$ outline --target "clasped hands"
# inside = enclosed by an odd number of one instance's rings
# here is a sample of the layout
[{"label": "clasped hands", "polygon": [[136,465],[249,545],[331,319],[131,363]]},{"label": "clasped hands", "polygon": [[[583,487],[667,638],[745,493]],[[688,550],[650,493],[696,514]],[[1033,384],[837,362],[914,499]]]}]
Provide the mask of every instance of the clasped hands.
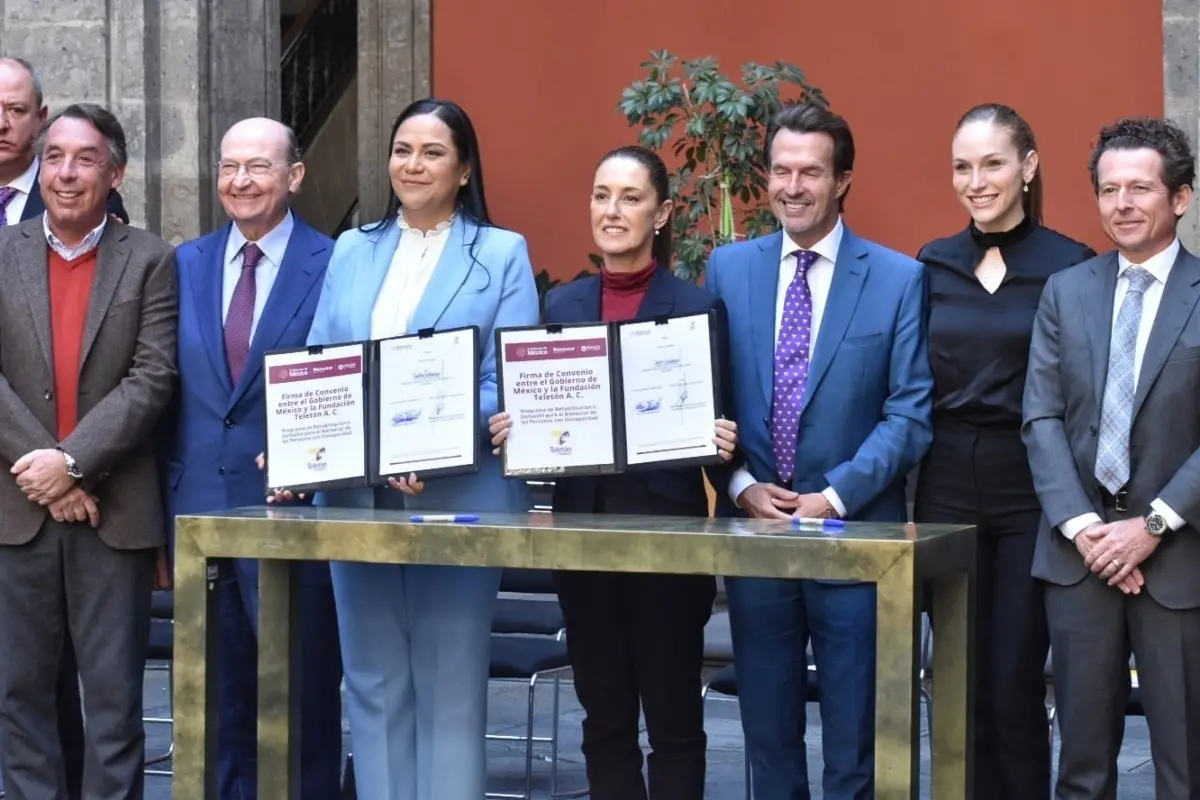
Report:
[{"label": "clasped hands", "polygon": [[[731,420],[717,419],[714,425],[714,437],[712,441],[717,447],[718,455],[722,460],[727,462],[732,459],[737,443],[737,424]],[[493,454],[499,455],[503,444],[508,439],[512,424],[511,416],[506,412],[501,412],[490,417],[488,421],[493,448]]]},{"label": "clasped hands", "polygon": [[[418,495],[425,487],[424,482],[419,480],[413,472],[408,478],[389,478],[388,483],[390,487],[409,495]],[[294,493],[288,490],[275,490],[265,498],[268,503],[288,502],[294,500],[305,500],[307,495],[303,493]],[[265,470],[266,466],[265,455],[261,453],[254,459],[260,471]]]},{"label": "clasped hands", "polygon": [[58,449],[39,449],[30,452],[16,461],[9,472],[15,476],[17,484],[28,500],[46,508],[56,522],[87,522],[93,527],[98,527],[100,519],[97,499],[77,484],[67,473],[66,457]]},{"label": "clasped hands", "polygon": [[1147,533],[1144,518],[1136,517],[1126,520],[1109,523],[1094,523],[1077,534],[1074,541],[1088,568],[1102,580],[1128,594],[1139,594],[1145,581],[1139,566],[1155,551],[1161,538]]},{"label": "clasped hands", "polygon": [[739,506],[753,518],[789,520],[794,517],[809,518],[837,517],[836,511],[824,494],[818,493],[801,494],[770,483],[759,482],[751,485],[744,490],[738,499]]}]

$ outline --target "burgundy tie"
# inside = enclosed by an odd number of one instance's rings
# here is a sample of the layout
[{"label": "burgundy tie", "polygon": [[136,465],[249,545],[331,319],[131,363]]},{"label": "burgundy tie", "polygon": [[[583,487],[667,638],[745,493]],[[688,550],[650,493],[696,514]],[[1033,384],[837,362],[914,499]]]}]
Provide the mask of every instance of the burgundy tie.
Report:
[{"label": "burgundy tie", "polygon": [[0,190],[0,227],[4,227],[7,223],[6,220],[6,211],[8,206],[16,196],[18,190],[12,187],[2,187]]},{"label": "burgundy tie", "polygon": [[248,243],[242,248],[242,270],[234,290],[225,322],[224,335],[227,359],[232,380],[236,385],[244,369],[250,346],[252,324],[256,300],[256,288],[255,269],[264,254],[256,244]]}]

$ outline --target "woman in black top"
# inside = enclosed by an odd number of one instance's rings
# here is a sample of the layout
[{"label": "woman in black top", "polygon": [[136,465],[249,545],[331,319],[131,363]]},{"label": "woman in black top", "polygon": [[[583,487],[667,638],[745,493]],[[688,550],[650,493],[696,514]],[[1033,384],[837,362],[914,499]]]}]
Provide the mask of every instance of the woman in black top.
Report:
[{"label": "woman in black top", "polygon": [[1095,255],[1089,248],[1041,225],[1042,185],[1034,137],[1027,123],[1009,107],[991,104],[974,107],[960,120],[952,145],[953,187],[972,220],[962,232],[926,245],[917,256],[927,267],[929,347],[934,380],[934,441],[918,475],[914,512],[916,521],[972,524],[978,530],[975,791],[976,800],[1037,800],[1050,797],[1051,759],[1046,719],[1044,665],[1050,647],[1041,586],[1030,574],[1041,512],[1020,435],[1023,392],[1034,317],[1046,279],[1052,274]]},{"label": "woman in black top", "polygon": [[[554,573],[576,692],[585,713],[582,744],[591,800],[704,800],[706,749],[701,688],[705,626],[710,617],[716,588],[713,576],[562,571]],[[598,164],[591,193],[591,224],[595,243],[604,258],[601,273],[551,290],[546,299],[543,322],[568,324],[644,320],[717,311],[718,338],[725,340],[724,303],[703,288],[682,281],[671,273],[671,202],[668,171],[659,156],[641,147],[625,146],[606,154]],[[595,513],[706,517],[709,509],[701,467],[674,467],[596,477],[580,476],[556,479],[553,501],[554,513]],[[737,426],[730,420],[714,420],[714,441],[721,459],[729,463],[735,450]],[[504,412],[488,420],[494,446],[500,447],[510,437],[523,435]],[[644,715],[651,752],[644,776],[638,714]],[[727,482],[714,476],[714,486]]]}]

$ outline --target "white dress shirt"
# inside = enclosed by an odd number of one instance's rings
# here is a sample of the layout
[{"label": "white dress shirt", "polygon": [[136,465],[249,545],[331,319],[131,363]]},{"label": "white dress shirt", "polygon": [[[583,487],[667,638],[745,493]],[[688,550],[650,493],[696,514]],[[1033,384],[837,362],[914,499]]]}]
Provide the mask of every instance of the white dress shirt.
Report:
[{"label": "white dress shirt", "polygon": [[380,339],[408,334],[413,314],[423,295],[445,247],[454,221],[453,216],[428,233],[411,228],[400,214],[397,221],[401,231],[399,242],[372,310],[371,325],[371,339]]},{"label": "white dress shirt", "polygon": [[[294,219],[290,210],[281,222],[255,243],[264,254],[255,268],[255,304],[250,333],[252,342],[259,321],[279,272],[294,226]],[[232,227],[224,253],[222,320],[227,317],[233,294],[242,270],[242,249],[248,240],[235,223]]]},{"label": "white dress shirt", "polygon": [[[800,248],[785,231],[782,241],[779,276],[776,294],[775,329],[775,340],[777,345],[787,291],[796,274],[797,268],[796,250],[808,249],[817,254],[817,258],[807,271],[807,281],[812,298],[811,331],[809,337],[810,358],[815,349],[828,298],[844,228],[840,217],[832,231],[810,248]],[[745,466],[735,471],[730,483],[729,493],[735,504],[746,489],[758,481]],[[833,487],[827,487],[822,493],[840,516],[844,516],[846,509]]]},{"label": "white dress shirt", "polygon": [[[1134,388],[1136,392],[1145,351],[1166,283],[1181,247],[1180,241],[1176,239],[1168,248],[1139,265],[1132,264],[1123,254],[1118,256],[1118,277],[1115,290],[1112,325],[1115,329],[1116,320],[1128,289],[1127,269],[1134,266],[1140,266],[1156,278],[1143,294],[1142,311],[1135,347],[1134,368]],[[1099,515],[1090,512],[1069,519],[1059,527],[1065,537],[1072,541],[1078,533],[1091,524],[1104,522]],[[1171,530],[1177,530],[1185,525],[1185,521],[1159,497],[1151,502],[1151,507],[1163,516]]]},{"label": "white dress shirt", "polygon": [[15,225],[20,221],[27,202],[38,174],[39,160],[36,156],[30,165],[20,176],[6,186],[18,190],[5,209],[5,219],[7,225]]}]

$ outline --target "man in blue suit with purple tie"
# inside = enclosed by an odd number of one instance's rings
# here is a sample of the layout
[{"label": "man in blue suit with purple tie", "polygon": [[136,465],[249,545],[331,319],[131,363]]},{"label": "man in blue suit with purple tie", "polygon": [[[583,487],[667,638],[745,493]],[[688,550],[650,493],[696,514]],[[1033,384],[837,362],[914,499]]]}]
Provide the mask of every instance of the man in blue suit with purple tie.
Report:
[{"label": "man in blue suit with purple tie", "polygon": [[[720,247],[711,256],[705,285],[727,304],[734,408],[745,465],[733,474],[726,493],[719,493],[719,514],[784,519],[795,517],[906,522],[905,477],[924,455],[931,441],[932,380],[924,331],[925,280],[921,263],[852,234],[840,218],[854,166],[854,142],[846,121],[824,108],[807,104],[781,108],[768,127],[765,144],[770,202],[783,230],[776,234]],[[807,677],[806,647],[811,643],[818,677],[824,760],[824,800],[870,800],[874,797],[875,585],[852,582],[726,578],[741,713],[756,800],[808,800],[810,793],[805,744]]]},{"label": "man in blue suit with purple tie", "polygon": [[[233,125],[222,140],[217,192],[232,223],[179,247],[176,254],[180,291],[178,404],[172,415],[166,486],[170,516],[263,504],[265,484],[255,461],[265,444],[265,397],[261,368],[265,351],[305,346],[334,242],[300,220],[288,207],[289,199],[300,187],[305,172],[293,132],[270,119],[248,119]],[[238,559],[219,565],[221,688],[219,740],[219,784],[221,800],[251,800],[257,796],[256,752],[258,581],[257,561]],[[329,571],[326,563],[299,564],[302,627],[301,796],[307,800],[329,800],[339,795],[341,775],[341,665],[337,623]]]}]

